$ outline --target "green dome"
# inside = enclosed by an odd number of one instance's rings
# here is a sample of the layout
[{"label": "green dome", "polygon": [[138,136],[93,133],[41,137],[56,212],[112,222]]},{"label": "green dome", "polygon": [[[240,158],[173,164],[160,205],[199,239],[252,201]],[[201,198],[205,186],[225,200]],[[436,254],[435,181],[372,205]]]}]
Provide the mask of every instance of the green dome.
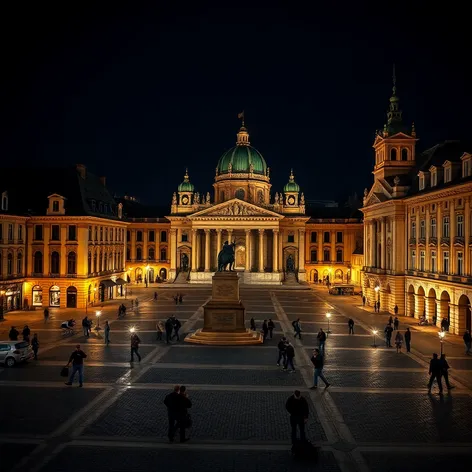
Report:
[{"label": "green dome", "polygon": [[218,174],[223,174],[230,173],[230,163],[231,165],[231,173],[248,173],[252,170],[254,174],[267,175],[267,165],[260,152],[251,146],[247,145],[236,145],[223,154],[218,163]]},{"label": "green dome", "polygon": [[178,189],[179,192],[193,192],[194,190],[194,186],[189,180],[188,170],[186,170],[186,172],[184,176],[184,180],[183,182],[179,184]]},{"label": "green dome", "polygon": [[292,168],[291,173],[289,178],[289,182],[286,184],[285,185],[283,189],[284,192],[298,192],[301,190],[300,189],[299,185],[295,182],[293,173],[293,169]]}]

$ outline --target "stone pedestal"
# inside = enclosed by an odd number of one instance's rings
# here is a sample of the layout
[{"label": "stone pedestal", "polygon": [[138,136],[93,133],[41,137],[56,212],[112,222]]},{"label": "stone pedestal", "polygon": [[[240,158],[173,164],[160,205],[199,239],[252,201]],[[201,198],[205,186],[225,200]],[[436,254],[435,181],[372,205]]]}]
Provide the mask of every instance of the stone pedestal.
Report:
[{"label": "stone pedestal", "polygon": [[185,339],[186,342],[198,344],[219,345],[240,345],[259,344],[263,342],[261,334],[245,328],[245,308],[240,299],[239,290],[239,281],[238,272],[227,272],[216,272],[212,279],[212,298],[203,306],[204,312],[204,328],[198,330],[194,333],[188,335]]}]

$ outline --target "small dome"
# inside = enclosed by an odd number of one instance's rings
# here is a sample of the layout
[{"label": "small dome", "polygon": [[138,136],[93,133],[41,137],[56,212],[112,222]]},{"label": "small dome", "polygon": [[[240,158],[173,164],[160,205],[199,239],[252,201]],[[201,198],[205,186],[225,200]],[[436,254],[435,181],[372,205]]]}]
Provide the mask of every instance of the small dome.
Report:
[{"label": "small dome", "polygon": [[292,168],[291,173],[289,178],[289,182],[284,186],[283,190],[285,193],[288,192],[298,192],[301,190],[300,189],[299,185],[295,182],[293,173],[293,169]]},{"label": "small dome", "polygon": [[193,192],[194,190],[194,186],[189,180],[188,170],[186,169],[185,175],[184,176],[184,180],[183,182],[179,184],[178,189],[179,192]]}]

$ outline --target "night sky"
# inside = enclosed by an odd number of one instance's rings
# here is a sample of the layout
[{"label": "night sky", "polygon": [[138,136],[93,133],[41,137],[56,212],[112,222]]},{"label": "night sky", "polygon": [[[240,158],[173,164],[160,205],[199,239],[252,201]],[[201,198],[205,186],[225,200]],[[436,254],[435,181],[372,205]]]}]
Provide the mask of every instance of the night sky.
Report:
[{"label": "night sky", "polygon": [[71,165],[82,162],[94,173],[107,176],[108,185],[115,194],[131,194],[149,203],[168,204],[188,165],[191,180],[200,192],[210,190],[220,154],[234,145],[240,124],[236,114],[244,110],[252,144],[262,153],[271,169],[273,192],[281,190],[293,166],[296,178],[307,198],[344,200],[352,192],[362,193],[372,182],[374,130],[383,128],[392,85],[392,63],[396,64],[398,93],[406,124],[415,121],[420,151],[445,139],[466,139],[470,136],[472,100],[471,79],[465,75],[470,66],[470,27],[466,11],[431,10],[427,2],[415,10],[414,3],[388,2],[388,6],[362,6],[362,2],[327,2],[331,7],[313,1],[314,10],[296,8],[295,2],[273,2],[270,8],[242,8],[242,3],[218,2],[235,7],[207,6],[190,7],[175,2],[154,2],[154,7],[136,6],[135,2],[110,8],[62,2],[75,8],[45,6],[50,2],[36,2],[34,8],[21,1],[2,13],[1,135],[0,148],[2,165]]}]

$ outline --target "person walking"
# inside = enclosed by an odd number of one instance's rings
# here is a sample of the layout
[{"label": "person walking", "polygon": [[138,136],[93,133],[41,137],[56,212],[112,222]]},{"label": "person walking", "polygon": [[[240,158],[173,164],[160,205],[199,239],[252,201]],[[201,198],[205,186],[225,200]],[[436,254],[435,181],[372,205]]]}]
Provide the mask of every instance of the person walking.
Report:
[{"label": "person walking", "polygon": [[180,341],[179,331],[181,327],[181,323],[173,314],[172,319],[173,326],[174,332],[174,333],[172,336],[171,340],[175,338],[173,337],[177,338],[177,341]]},{"label": "person walking", "polygon": [[351,317],[348,321],[349,333],[350,334],[354,334],[354,321]]},{"label": "person walking", "polygon": [[31,342],[31,344],[33,351],[34,355],[34,359],[37,360],[38,358],[37,356],[39,348],[39,342],[37,334],[35,333]]},{"label": "person walking", "polygon": [[46,323],[48,321],[49,317],[49,309],[47,308],[45,308],[43,313],[44,315],[44,322]]},{"label": "person walking", "polygon": [[463,336],[463,339],[465,347],[465,354],[469,355],[471,353],[472,337],[469,331],[470,330],[466,330]]},{"label": "person walking", "polygon": [[381,300],[377,301],[377,312],[380,313],[380,309],[381,303],[380,305],[380,301]]},{"label": "person walking", "polygon": [[105,322],[104,332],[105,338],[105,343],[107,347],[110,343],[110,325],[107,319]]},{"label": "person walking", "polygon": [[167,408],[168,416],[168,437],[170,442],[173,442],[174,440],[178,418],[178,406],[180,387],[179,385],[176,385],[171,393],[167,394],[164,400],[164,403]]},{"label": "person walking", "polygon": [[88,316],[85,316],[82,321],[82,324],[84,336],[89,337],[90,333],[90,324],[88,318]]},{"label": "person walking", "polygon": [[396,351],[398,353],[402,352],[401,351],[403,340],[403,335],[399,332],[401,331],[397,331],[395,339]]},{"label": "person walking", "polygon": [[185,429],[191,427],[191,418],[187,410],[192,407],[192,403],[188,397],[187,391],[185,386],[181,386],[179,390],[179,396],[177,400],[177,421],[180,432],[180,442],[182,443],[187,441],[191,438],[185,438]]},{"label": "person walking", "polygon": [[12,341],[17,341],[18,339],[19,332],[16,328],[15,326],[12,326],[9,332],[9,339]]},{"label": "person walking", "polygon": [[393,319],[391,315],[390,315],[388,320],[388,324],[392,325],[393,323]]},{"label": "person walking", "polygon": [[281,366],[280,365],[281,360],[283,360],[282,365],[285,365],[286,361],[286,352],[287,342],[286,337],[282,337],[277,346],[278,350],[278,353],[277,366]]},{"label": "person walking", "polygon": [[256,326],[254,318],[252,317],[250,321],[250,328],[252,331],[256,331]]},{"label": "person walking", "polygon": [[164,326],[161,320],[158,320],[156,323],[156,340],[158,341],[162,341],[163,334],[164,330]]},{"label": "person walking", "polygon": [[435,379],[437,381],[439,389],[439,393],[441,396],[443,391],[442,386],[441,375],[442,373],[441,368],[441,364],[439,359],[437,353],[433,353],[433,357],[430,361],[429,371],[430,379],[428,385],[428,394],[432,393],[431,392],[432,385]]},{"label": "person walking", "polygon": [[71,386],[73,383],[75,375],[78,371],[79,379],[79,387],[83,387],[83,380],[84,360],[87,356],[81,349],[80,344],[76,344],[76,349],[71,355],[67,364],[67,368],[72,364],[72,371],[69,378],[68,382],[65,383],[65,385]]},{"label": "person walking", "polygon": [[329,388],[330,384],[325,377],[323,373],[324,361],[323,356],[319,349],[314,349],[313,354],[311,358],[311,362],[313,363],[314,367],[314,378],[313,385],[310,389],[316,389],[318,384],[318,377],[325,383],[325,388]]},{"label": "person walking", "polygon": [[131,356],[130,363],[134,363],[134,355],[135,353],[138,359],[138,362],[141,362],[141,357],[139,353],[139,344],[142,342],[136,333],[132,333],[130,341],[131,343]]},{"label": "person walking", "polygon": [[392,347],[391,343],[391,339],[393,331],[393,329],[390,323],[389,323],[384,330],[385,336],[386,347]]},{"label": "person walking", "polygon": [[454,388],[456,388],[449,383],[448,371],[450,367],[446,359],[446,354],[441,354],[440,362],[439,360],[441,370],[441,374],[444,378],[447,389],[450,390]]},{"label": "person walking", "polygon": [[166,321],[165,325],[166,337],[166,343],[169,344],[172,338],[172,334],[174,327],[173,322],[171,317],[169,317]]},{"label": "person walking", "polygon": [[262,325],[263,341],[264,343],[266,339],[267,339],[269,330],[268,327],[267,320],[264,320]]},{"label": "person walking", "polygon": [[181,304],[183,303],[183,298],[182,294],[180,294],[178,300],[180,305]]},{"label": "person walking", "polygon": [[366,303],[366,298],[364,295],[362,298],[363,307],[365,307]]},{"label": "person walking", "polygon": [[289,342],[288,342],[286,346],[286,358],[283,370],[285,371],[287,370],[289,365],[290,365],[291,369],[290,373],[294,373],[296,371],[294,365],[294,361],[295,353],[293,345]]},{"label": "person walking", "polygon": [[325,343],[327,338],[326,334],[321,327],[318,334],[317,333],[317,337],[319,344],[319,349],[322,354],[324,354],[325,350]]},{"label": "person walking", "polygon": [[405,343],[407,352],[410,352],[411,342],[411,332],[409,328],[407,328],[404,335]]},{"label": "person walking", "polygon": [[399,320],[397,316],[395,316],[394,321],[394,330],[398,330],[399,328]]},{"label": "person walking", "polygon": [[157,300],[158,298],[158,294],[156,290],[154,293],[154,300]]},{"label": "person walking", "polygon": [[275,325],[271,318],[269,318],[268,324],[269,336],[271,340],[273,337],[273,330],[275,329]]},{"label": "person walking", "polygon": [[298,336],[300,340],[302,339],[301,336],[301,332],[302,332],[300,319],[298,317],[298,319],[293,321],[292,324],[292,325],[294,329],[294,338],[296,338]]},{"label": "person walking", "polygon": [[292,444],[297,443],[297,427],[300,431],[300,441],[306,441],[305,428],[305,424],[307,423],[309,415],[309,409],[307,400],[302,396],[300,390],[295,390],[293,395],[288,398],[285,405],[286,409],[290,415],[291,436]]},{"label": "person walking", "polygon": [[396,317],[398,314],[399,309],[397,305],[395,305],[394,309],[394,313]]},{"label": "person walking", "polygon": [[29,325],[25,325],[22,331],[23,340],[29,343],[30,341],[30,334],[31,332],[29,327],[27,326]]}]

